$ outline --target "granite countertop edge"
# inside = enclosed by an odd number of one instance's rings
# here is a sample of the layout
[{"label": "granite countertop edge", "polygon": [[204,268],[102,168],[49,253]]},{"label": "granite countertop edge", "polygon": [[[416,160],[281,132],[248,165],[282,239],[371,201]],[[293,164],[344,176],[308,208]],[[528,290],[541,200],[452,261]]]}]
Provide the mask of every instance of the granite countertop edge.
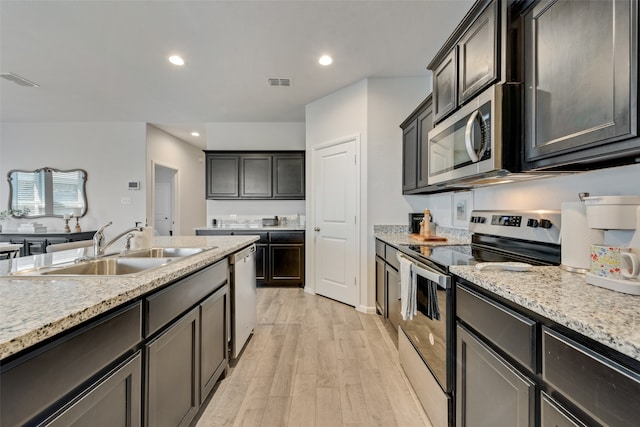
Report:
[{"label": "granite countertop edge", "polygon": [[555,266],[547,266],[533,267],[529,272],[497,271],[478,271],[474,266],[453,266],[449,268],[453,274],[505,299],[548,319],[579,333],[640,362],[640,296],[626,294],[598,287],[587,283],[584,275],[565,271]]},{"label": "granite countertop edge", "polygon": [[[258,240],[258,236],[241,236],[197,236],[155,237],[153,247],[199,247],[212,248],[198,254],[177,259],[165,266],[134,277],[102,276],[97,277],[29,276],[9,276],[5,273],[11,268],[12,260],[0,261],[0,272],[6,275],[0,276],[0,361],[123,304],[130,302],[147,293],[218,261]],[[30,259],[51,260],[51,254],[15,259],[23,262]]]}]

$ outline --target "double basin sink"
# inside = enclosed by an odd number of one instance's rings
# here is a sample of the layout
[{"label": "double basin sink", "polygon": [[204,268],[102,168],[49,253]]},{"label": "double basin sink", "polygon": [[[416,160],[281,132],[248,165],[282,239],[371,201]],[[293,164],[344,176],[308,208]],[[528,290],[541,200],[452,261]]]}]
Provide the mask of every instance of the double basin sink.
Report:
[{"label": "double basin sink", "polygon": [[58,275],[65,276],[130,276],[143,273],[156,268],[164,266],[176,259],[194,255],[215,247],[194,248],[178,247],[158,247],[133,251],[123,254],[107,256],[101,258],[79,261],[72,264],[54,265],[16,271],[11,275],[42,276]]}]

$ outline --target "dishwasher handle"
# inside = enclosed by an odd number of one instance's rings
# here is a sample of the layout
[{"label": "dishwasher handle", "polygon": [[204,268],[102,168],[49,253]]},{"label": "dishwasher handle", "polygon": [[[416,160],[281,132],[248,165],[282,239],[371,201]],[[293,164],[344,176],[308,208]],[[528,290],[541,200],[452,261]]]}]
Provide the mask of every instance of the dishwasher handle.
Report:
[{"label": "dishwasher handle", "polygon": [[235,264],[242,261],[246,261],[247,258],[252,256],[256,252],[256,248],[255,244],[252,244],[252,245],[232,255],[230,259],[231,264]]}]

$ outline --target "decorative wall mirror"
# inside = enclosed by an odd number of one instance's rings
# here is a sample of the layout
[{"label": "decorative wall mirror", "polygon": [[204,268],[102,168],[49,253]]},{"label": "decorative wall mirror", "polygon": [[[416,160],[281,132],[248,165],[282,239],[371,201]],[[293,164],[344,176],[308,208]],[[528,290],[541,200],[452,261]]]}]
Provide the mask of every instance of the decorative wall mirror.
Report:
[{"label": "decorative wall mirror", "polygon": [[19,212],[20,218],[55,217],[63,217],[70,214],[77,218],[85,215],[87,211],[86,185],[87,173],[83,169],[63,170],[45,167],[34,171],[20,170],[10,170],[7,177],[10,189],[9,196],[9,209]]}]

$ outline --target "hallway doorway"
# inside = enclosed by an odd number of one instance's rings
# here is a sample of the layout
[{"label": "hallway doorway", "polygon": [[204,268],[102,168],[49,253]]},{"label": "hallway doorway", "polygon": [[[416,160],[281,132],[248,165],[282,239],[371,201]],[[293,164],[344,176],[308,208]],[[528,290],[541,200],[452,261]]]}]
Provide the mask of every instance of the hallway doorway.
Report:
[{"label": "hallway doorway", "polygon": [[176,189],[178,188],[176,183],[178,171],[174,169],[157,164],[154,164],[154,226],[156,234],[162,236],[171,236],[180,232],[175,228],[176,205]]}]

